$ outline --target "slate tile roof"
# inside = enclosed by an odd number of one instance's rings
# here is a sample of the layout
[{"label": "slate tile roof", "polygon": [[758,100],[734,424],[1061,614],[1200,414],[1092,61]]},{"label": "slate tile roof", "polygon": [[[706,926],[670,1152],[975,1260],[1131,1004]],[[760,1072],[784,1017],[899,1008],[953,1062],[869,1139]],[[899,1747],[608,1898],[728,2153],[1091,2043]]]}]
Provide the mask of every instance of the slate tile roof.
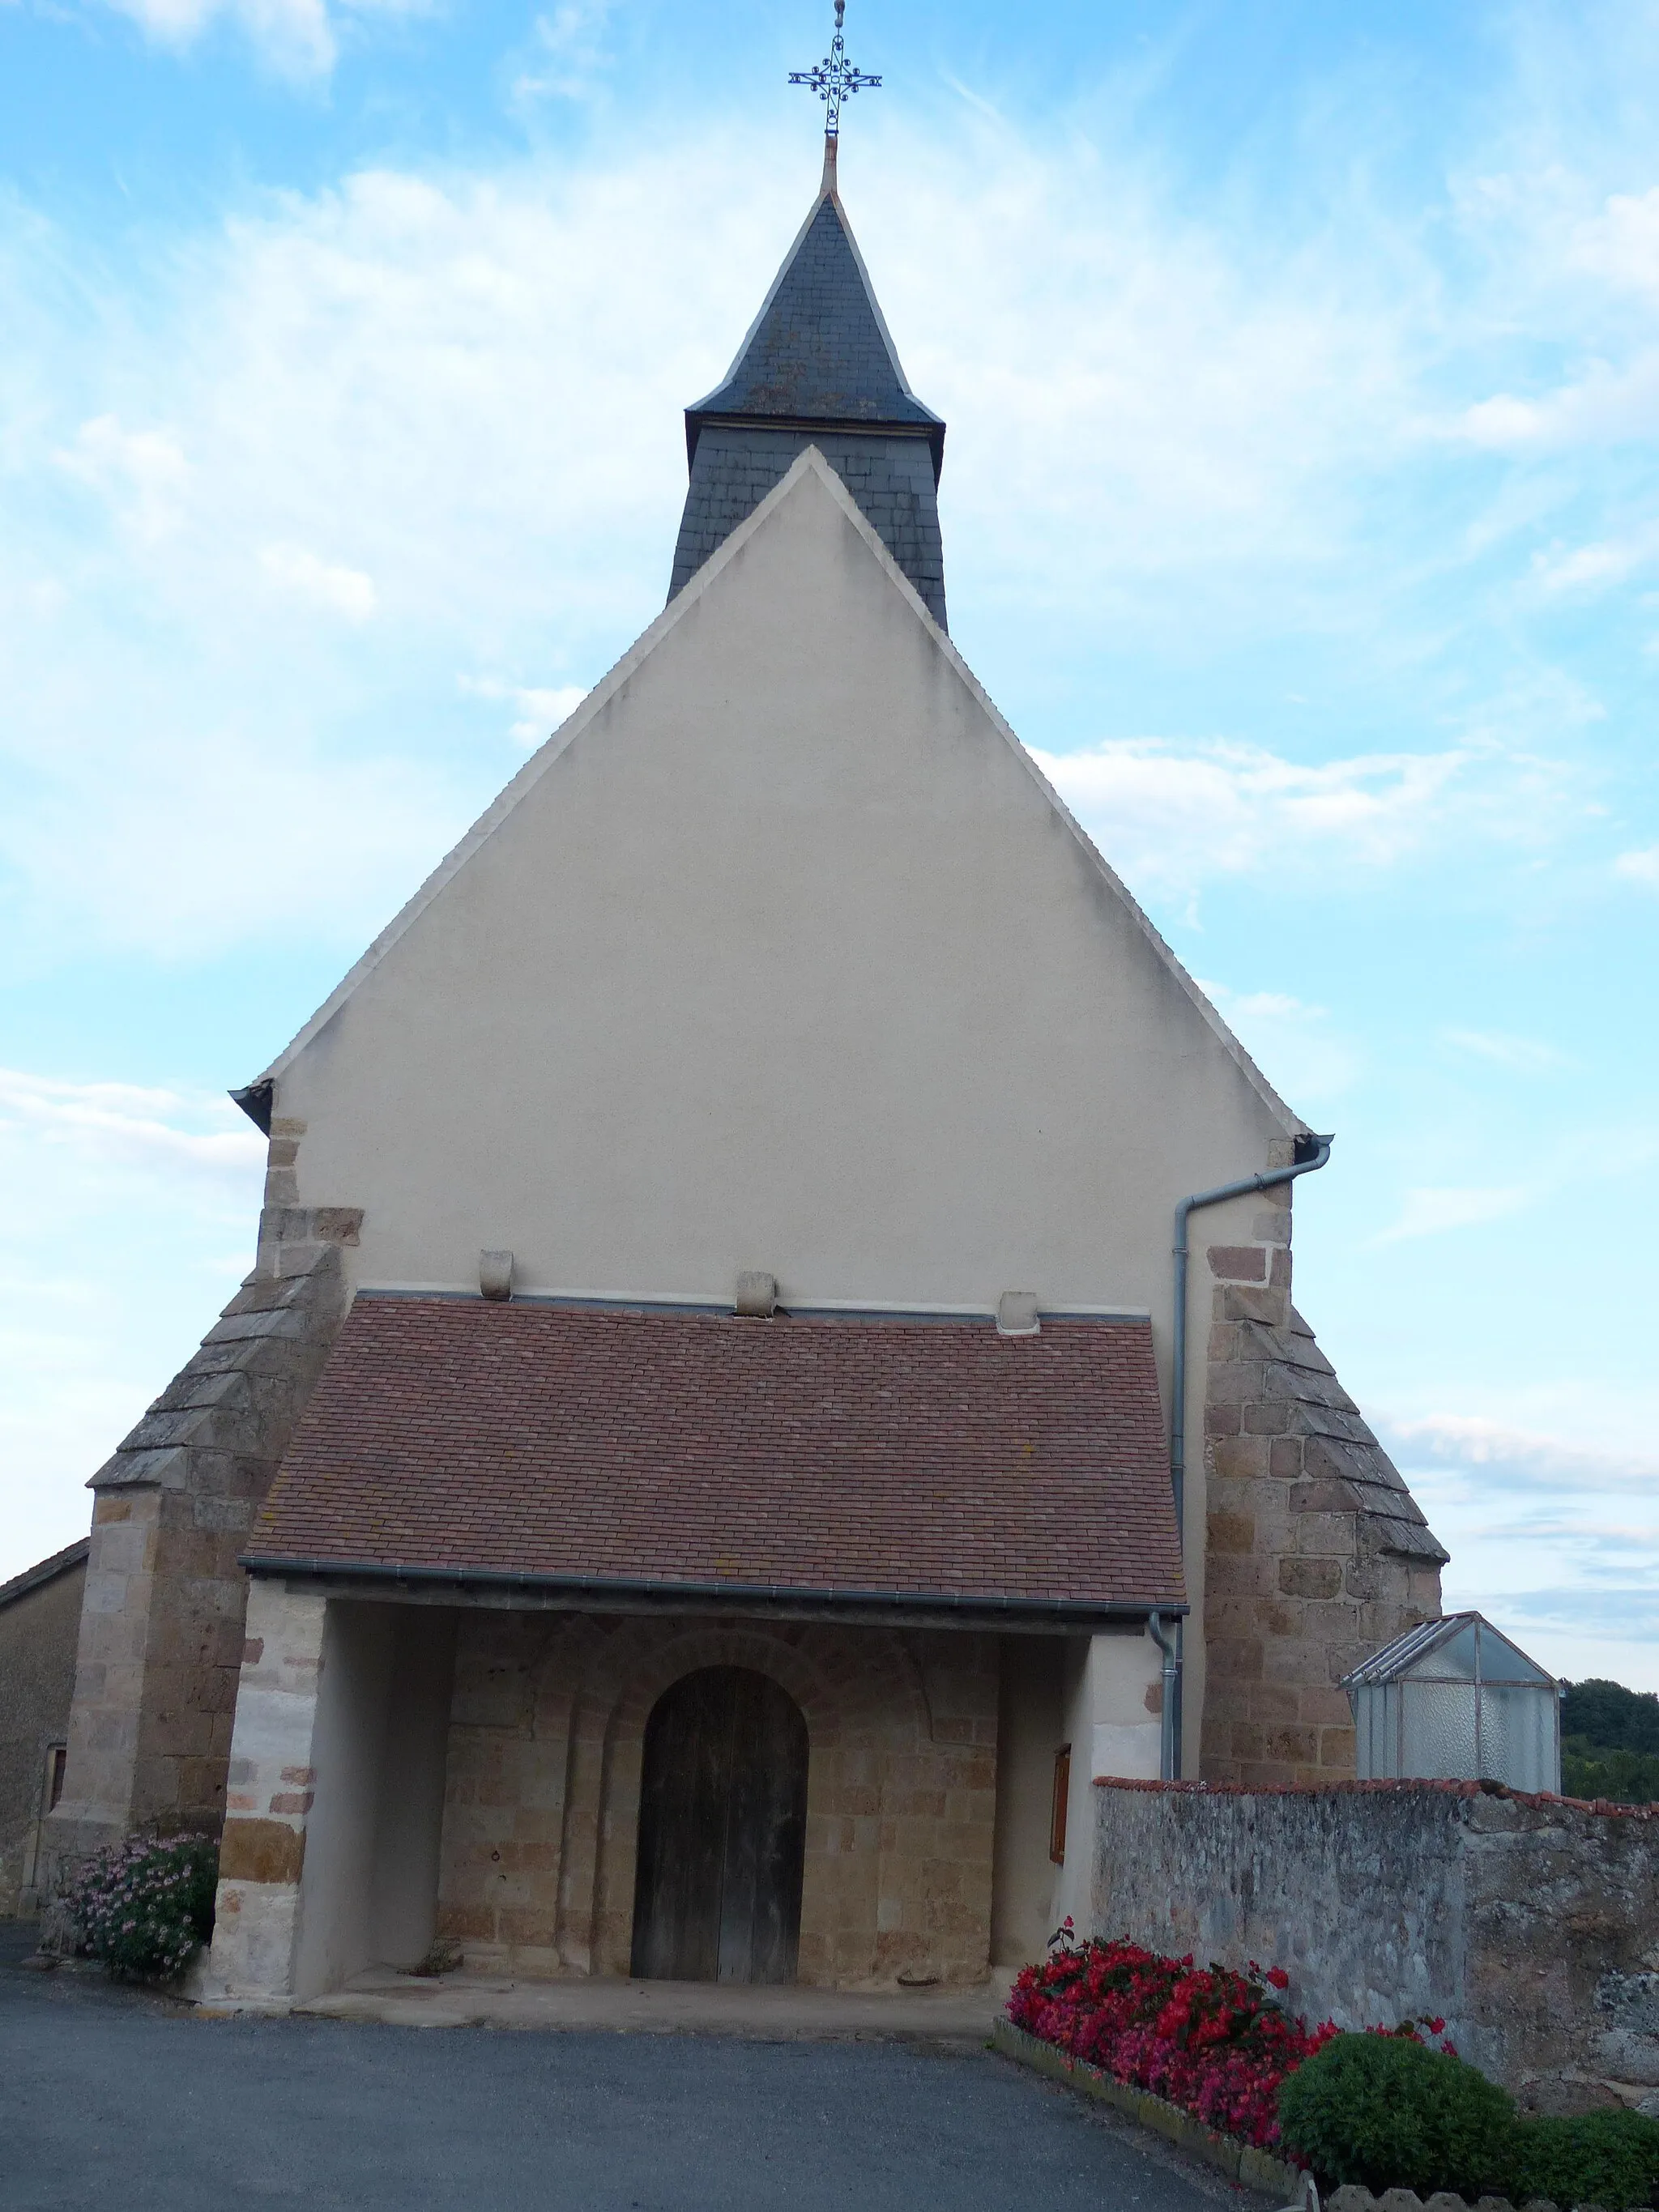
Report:
[{"label": "slate tile roof", "polygon": [[942,629],[948,628],[935,479],[931,453],[924,437],[786,428],[723,422],[706,424],[698,440],[673,560],[669,593],[671,600],[785,475],[799,453],[810,443],[829,461]]},{"label": "slate tile roof", "polygon": [[250,1539],[249,1562],[386,1566],[793,1590],[1146,1607],[1182,1601],[1151,1328],[1142,1321],[1045,1320],[1039,1336],[1000,1337],[990,1322],[866,1317],[744,1319],[703,1312],[361,1294],[348,1317]]},{"label": "slate tile roof", "polygon": [[1301,1315],[1291,1308],[1289,1327],[1280,1329],[1254,1322],[1241,1326],[1241,1358],[1262,1361],[1261,1389],[1263,1398],[1288,1401],[1287,1434],[1307,1438],[1303,1463],[1304,1475],[1332,1484],[1327,1510],[1356,1509],[1368,1518],[1369,1534],[1385,1550],[1437,1565],[1446,1565],[1450,1556],[1431,1531],[1411,1491],[1337,1377]]},{"label": "slate tile roof", "polygon": [[946,619],[937,492],[945,425],[910,392],[836,194],[826,189],[790,252],[725,380],[686,411],[690,482],[667,595],[672,599],[782,477],[807,442],[818,444],[942,629]]},{"label": "slate tile roof", "polygon": [[738,359],[723,383],[690,410],[696,415],[742,415],[939,428],[939,419],[910,392],[868,286],[836,198],[826,191],[778,278]]}]

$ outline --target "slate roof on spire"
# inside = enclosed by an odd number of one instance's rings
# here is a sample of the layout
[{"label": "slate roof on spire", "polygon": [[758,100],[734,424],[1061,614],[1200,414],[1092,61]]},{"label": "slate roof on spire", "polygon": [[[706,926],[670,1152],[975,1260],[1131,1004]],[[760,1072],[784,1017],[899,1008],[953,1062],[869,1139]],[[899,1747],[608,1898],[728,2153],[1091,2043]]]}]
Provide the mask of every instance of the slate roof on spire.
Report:
[{"label": "slate roof on spire", "polygon": [[725,380],[687,410],[689,453],[694,457],[701,423],[711,417],[871,425],[911,429],[927,436],[938,463],[945,424],[911,392],[836,191],[826,186],[802,228]]},{"label": "slate roof on spire", "polygon": [[947,623],[937,495],[946,425],[910,390],[836,190],[835,141],[828,140],[822,187],[724,381],[685,412],[690,482],[670,578],[671,600],[784,476],[805,445],[815,444],[832,465],[941,629]]}]

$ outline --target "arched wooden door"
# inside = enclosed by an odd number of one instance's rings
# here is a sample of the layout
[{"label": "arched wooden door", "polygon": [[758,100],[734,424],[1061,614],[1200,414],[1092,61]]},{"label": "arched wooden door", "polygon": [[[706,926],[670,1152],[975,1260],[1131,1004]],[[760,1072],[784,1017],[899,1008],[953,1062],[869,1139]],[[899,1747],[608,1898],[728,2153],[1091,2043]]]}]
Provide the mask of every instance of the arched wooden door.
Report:
[{"label": "arched wooden door", "polygon": [[793,1981],[796,1972],[803,1878],[809,1736],[803,1715],[781,1686],[756,1670],[718,1666],[688,1674],[665,1691],[650,1713],[644,1740],[631,1972],[639,1978],[772,1983]]}]

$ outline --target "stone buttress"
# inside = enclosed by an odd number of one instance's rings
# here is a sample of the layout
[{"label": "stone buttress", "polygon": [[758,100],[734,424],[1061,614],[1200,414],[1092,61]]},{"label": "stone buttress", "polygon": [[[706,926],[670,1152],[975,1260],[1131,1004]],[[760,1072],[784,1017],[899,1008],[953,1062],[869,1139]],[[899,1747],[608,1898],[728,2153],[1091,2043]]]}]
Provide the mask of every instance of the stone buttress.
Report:
[{"label": "stone buttress", "polygon": [[45,1855],[57,1866],[133,1829],[217,1833],[223,1817],[227,1770],[243,1644],[247,1578],[237,1559],[343,1315],[346,1296],[339,1247],[356,1243],[361,1216],[349,1209],[294,1205],[294,1163],[302,1125],[273,1124],[256,1265],[195,1353],[92,1481],[94,1505],[63,1800],[47,1821]]},{"label": "stone buttress", "polygon": [[1205,1416],[1206,1508],[1204,1625],[1206,1656],[1200,1771],[1206,1779],[1260,1786],[1349,1779],[1355,1771],[1354,1730],[1341,1676],[1406,1628],[1440,1613],[1439,1572],[1449,1556],[1291,1300],[1291,1212],[1287,1204],[1257,1214],[1250,1243],[1207,1248],[1212,1291]]}]

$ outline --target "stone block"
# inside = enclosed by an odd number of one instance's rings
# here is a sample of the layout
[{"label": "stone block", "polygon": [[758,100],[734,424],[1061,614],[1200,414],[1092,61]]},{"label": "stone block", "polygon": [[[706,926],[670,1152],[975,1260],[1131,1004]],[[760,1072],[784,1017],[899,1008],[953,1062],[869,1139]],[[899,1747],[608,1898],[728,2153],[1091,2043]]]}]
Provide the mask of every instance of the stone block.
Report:
[{"label": "stone block", "polygon": [[1291,1427],[1292,1409],[1289,1401],[1269,1399],[1247,1403],[1243,1407],[1242,1426],[1245,1435],[1273,1438],[1281,1437]]},{"label": "stone block", "polygon": [[1335,1597],[1344,1586],[1342,1562],[1329,1559],[1295,1557],[1281,1559],[1278,1564],[1278,1587],[1286,1594],[1306,1598],[1326,1599]]},{"label": "stone block", "polygon": [[1298,1516],[1294,1534],[1294,1548],[1298,1553],[1341,1559],[1352,1555],[1355,1541],[1354,1518],[1352,1514],[1320,1513],[1304,1510]]},{"label": "stone block", "polygon": [[1210,1510],[1206,1517],[1208,1545],[1212,1552],[1249,1553],[1255,1548],[1256,1529],[1255,1520],[1248,1514],[1217,1508]]},{"label": "stone block", "polygon": [[1288,1295],[1281,1289],[1230,1285],[1218,1294],[1222,1318],[1231,1321],[1255,1322],[1272,1327],[1284,1327],[1289,1317]]},{"label": "stone block", "polygon": [[1208,1264],[1212,1276],[1220,1281],[1249,1284],[1266,1284],[1268,1280],[1268,1255],[1260,1245],[1210,1246],[1207,1251]]},{"label": "stone block", "polygon": [[1268,1462],[1268,1443],[1265,1438],[1242,1435],[1236,1437],[1216,1437],[1210,1454],[1210,1467],[1215,1476],[1227,1480],[1265,1478]]},{"label": "stone block", "polygon": [[1356,1772],[1357,1745],[1355,1730],[1351,1723],[1346,1726],[1321,1727],[1318,1733],[1318,1764],[1328,1772],[1346,1777]]}]

